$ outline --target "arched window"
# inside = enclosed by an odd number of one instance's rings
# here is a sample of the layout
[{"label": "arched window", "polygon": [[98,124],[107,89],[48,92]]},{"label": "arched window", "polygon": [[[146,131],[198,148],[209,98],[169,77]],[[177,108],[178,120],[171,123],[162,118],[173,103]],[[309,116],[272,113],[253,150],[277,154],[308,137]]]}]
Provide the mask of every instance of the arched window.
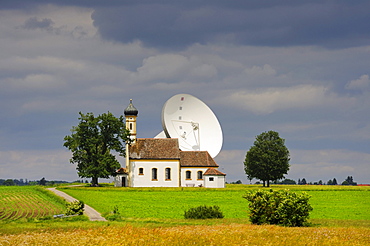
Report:
[{"label": "arched window", "polygon": [[171,180],[171,168],[166,168],[165,171],[165,180]]},{"label": "arched window", "polygon": [[198,171],[197,174],[197,179],[199,180],[203,180],[203,172],[202,171]]},{"label": "arched window", "polygon": [[144,175],[144,169],[143,168],[139,168],[139,175]]},{"label": "arched window", "polygon": [[186,171],[186,180],[191,180],[191,171]]},{"label": "arched window", "polygon": [[157,180],[157,168],[152,168],[152,180]]}]

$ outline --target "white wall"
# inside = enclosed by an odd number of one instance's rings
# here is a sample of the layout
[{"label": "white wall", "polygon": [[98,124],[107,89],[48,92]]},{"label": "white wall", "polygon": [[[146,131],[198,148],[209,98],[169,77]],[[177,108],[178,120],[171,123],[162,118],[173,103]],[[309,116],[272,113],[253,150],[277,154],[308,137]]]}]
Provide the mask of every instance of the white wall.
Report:
[{"label": "white wall", "polygon": [[[180,165],[178,160],[165,160],[161,161],[153,160],[155,161],[147,160],[131,160],[130,163],[131,163],[132,177],[131,176],[132,187],[179,187],[180,182],[179,171],[179,165]],[[165,180],[165,169],[170,167],[171,171],[171,180]],[[157,180],[152,180],[152,168],[157,168]],[[143,168],[143,175],[139,175],[139,168]]]},{"label": "white wall", "polygon": [[[114,186],[117,187],[126,187],[128,185],[127,182],[127,176],[129,175],[125,174],[117,174],[114,178]],[[122,178],[125,177],[125,184],[122,184]]]},{"label": "white wall", "polygon": [[[197,172],[200,171],[204,174],[208,168],[194,167],[182,167],[181,170],[181,185],[182,187],[191,186],[197,187],[200,186],[204,186],[204,175],[202,180],[198,180],[197,177]],[[191,171],[191,179],[189,180],[186,179],[186,171]]]},{"label": "white wall", "polygon": [[[225,176],[207,175],[208,176],[204,176],[205,187],[208,188],[225,188]],[[209,181],[212,179],[213,177],[213,181]]]}]

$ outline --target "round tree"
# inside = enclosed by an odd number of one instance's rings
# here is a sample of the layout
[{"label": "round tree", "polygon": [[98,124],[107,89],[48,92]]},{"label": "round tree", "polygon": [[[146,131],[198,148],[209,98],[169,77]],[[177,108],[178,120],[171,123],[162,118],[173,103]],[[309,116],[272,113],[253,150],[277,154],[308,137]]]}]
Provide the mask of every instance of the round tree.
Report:
[{"label": "round tree", "polygon": [[121,166],[111,151],[115,151],[124,157],[125,153],[125,142],[130,141],[129,136],[129,132],[125,127],[123,120],[123,116],[117,118],[110,112],[95,117],[92,113],[83,114],[80,112],[79,124],[71,129],[72,134],[64,138],[64,146],[72,151],[72,157],[69,162],[77,164],[77,169],[79,177],[86,178],[92,178],[92,185],[94,186],[98,185],[98,178],[108,178]]},{"label": "round tree", "polygon": [[289,151],[285,145],[285,140],[279,137],[278,132],[272,131],[267,131],[269,132],[264,132],[256,137],[254,144],[247,153],[244,163],[245,168],[245,172],[249,179],[255,178],[259,179],[263,181],[263,186],[267,181],[267,187],[269,187],[270,181],[279,179],[284,178],[284,174],[287,174],[289,167]]}]

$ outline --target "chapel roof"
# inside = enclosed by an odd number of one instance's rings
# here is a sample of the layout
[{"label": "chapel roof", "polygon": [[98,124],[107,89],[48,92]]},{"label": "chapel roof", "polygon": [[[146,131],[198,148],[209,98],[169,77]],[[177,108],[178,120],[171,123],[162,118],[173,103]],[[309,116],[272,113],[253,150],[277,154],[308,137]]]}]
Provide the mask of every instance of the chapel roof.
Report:
[{"label": "chapel roof", "polygon": [[180,166],[183,167],[218,167],[217,163],[214,160],[209,154],[207,151],[181,151],[180,154]]},{"label": "chapel roof", "polygon": [[117,171],[116,169],[116,174],[127,174],[128,173],[126,168],[121,167],[121,169],[120,167]]},{"label": "chapel roof", "polygon": [[180,159],[180,151],[178,141],[178,139],[166,138],[138,138],[135,143],[129,146],[129,158],[132,159]]},{"label": "chapel roof", "polygon": [[214,168],[208,168],[204,174],[202,175],[209,175],[222,176],[226,176],[226,174],[221,172],[221,171],[218,170]]}]

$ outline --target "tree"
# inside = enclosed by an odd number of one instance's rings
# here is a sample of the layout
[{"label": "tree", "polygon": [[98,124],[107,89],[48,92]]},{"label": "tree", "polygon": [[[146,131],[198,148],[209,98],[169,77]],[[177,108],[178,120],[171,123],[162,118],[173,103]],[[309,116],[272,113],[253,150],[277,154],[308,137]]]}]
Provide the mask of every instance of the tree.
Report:
[{"label": "tree", "polygon": [[122,115],[118,119],[110,112],[95,117],[93,113],[82,114],[80,111],[79,124],[71,129],[72,134],[64,138],[64,146],[72,151],[72,157],[70,160],[71,163],[77,164],[77,169],[79,177],[86,178],[92,178],[92,186],[98,186],[98,178],[108,178],[120,167],[119,163],[111,152],[112,151],[118,152],[120,156],[125,156],[125,141],[130,143],[129,132],[125,127]]},{"label": "tree", "polygon": [[8,186],[14,186],[15,185],[14,180],[10,179],[8,179],[4,181],[3,184],[3,185]]},{"label": "tree", "polygon": [[306,179],[304,177],[301,181],[302,186],[303,185],[306,185],[307,183]]},{"label": "tree", "polygon": [[265,187],[265,183],[266,181],[269,188],[270,180],[276,180],[284,178],[284,174],[287,174],[289,167],[289,150],[286,148],[284,139],[280,138],[278,133],[274,131],[267,131],[269,132],[264,132],[256,137],[254,144],[247,153],[244,164],[245,168],[245,172],[248,178],[256,178],[262,180]]},{"label": "tree", "polygon": [[46,184],[46,179],[44,177],[39,181],[39,185],[45,186]]},{"label": "tree", "polygon": [[291,179],[285,179],[282,181],[277,183],[280,184],[295,185],[296,183],[297,182]]},{"label": "tree", "polygon": [[358,185],[356,184],[358,183],[353,181],[353,177],[352,176],[348,176],[345,181],[342,182],[342,185]]},{"label": "tree", "polygon": [[334,178],[333,181],[334,182],[331,184],[336,185],[338,184],[336,178]]}]

